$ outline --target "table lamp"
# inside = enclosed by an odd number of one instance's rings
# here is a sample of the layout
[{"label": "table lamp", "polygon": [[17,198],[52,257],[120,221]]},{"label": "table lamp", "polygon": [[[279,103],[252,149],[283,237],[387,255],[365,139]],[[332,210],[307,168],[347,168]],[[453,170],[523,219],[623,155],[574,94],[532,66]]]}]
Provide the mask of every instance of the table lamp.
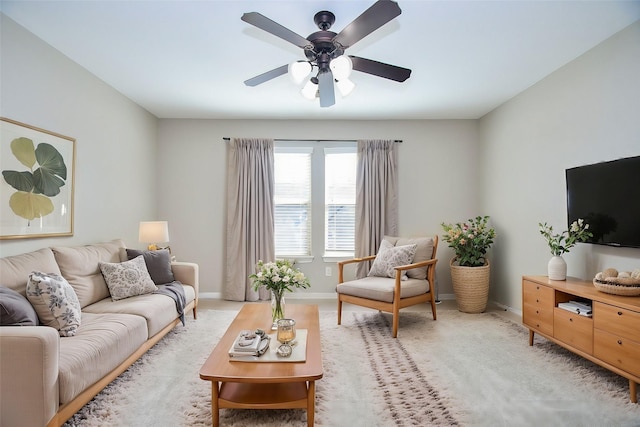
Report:
[{"label": "table lamp", "polygon": [[166,249],[171,250],[169,246],[159,248],[158,243],[169,243],[168,222],[166,221],[141,221],[139,227],[139,242],[148,243],[147,250],[153,250]]}]

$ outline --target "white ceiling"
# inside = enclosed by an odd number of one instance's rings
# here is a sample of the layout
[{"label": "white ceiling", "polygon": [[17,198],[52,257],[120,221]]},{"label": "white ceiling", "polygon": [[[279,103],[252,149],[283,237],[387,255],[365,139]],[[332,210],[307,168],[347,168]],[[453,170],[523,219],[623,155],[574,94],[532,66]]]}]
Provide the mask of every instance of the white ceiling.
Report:
[{"label": "white ceiling", "polygon": [[321,109],[319,103],[305,100],[288,76],[284,75],[256,87],[246,87],[243,81],[261,73],[305,57],[301,49],[239,20],[244,12],[257,11],[304,37],[317,30],[312,18],[319,10],[330,10],[337,16],[332,31],[338,32],[370,6],[374,0],[223,1],[155,0],[126,1],[88,0],[9,1],[1,0],[0,10],[5,14],[159,118],[372,119],[453,119],[478,118],[640,18],[640,0],[628,1],[456,1],[399,0],[401,15],[348,49],[346,53],[412,69],[412,75],[405,83],[399,83],[357,72],[351,76],[357,87],[349,97],[343,99],[336,93],[336,105]]}]

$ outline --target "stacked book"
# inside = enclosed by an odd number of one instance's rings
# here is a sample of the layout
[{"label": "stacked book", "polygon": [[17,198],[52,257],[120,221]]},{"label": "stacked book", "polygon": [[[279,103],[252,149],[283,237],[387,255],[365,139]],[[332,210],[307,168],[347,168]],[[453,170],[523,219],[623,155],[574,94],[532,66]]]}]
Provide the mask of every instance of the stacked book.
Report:
[{"label": "stacked book", "polygon": [[590,302],[570,301],[568,302],[563,302],[558,304],[558,307],[565,310],[587,317],[592,317],[592,307]]},{"label": "stacked book", "polygon": [[269,347],[270,338],[264,333],[259,334],[253,331],[246,330],[242,330],[239,334],[229,352],[229,357],[261,356]]}]

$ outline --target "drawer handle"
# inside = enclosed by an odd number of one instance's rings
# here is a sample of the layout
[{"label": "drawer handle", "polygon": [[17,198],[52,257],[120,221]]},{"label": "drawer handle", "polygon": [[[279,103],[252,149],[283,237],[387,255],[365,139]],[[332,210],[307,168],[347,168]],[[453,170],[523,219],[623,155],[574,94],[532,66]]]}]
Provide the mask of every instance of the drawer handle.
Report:
[{"label": "drawer handle", "polygon": [[540,311],[536,310],[536,314],[539,314],[539,312]]},{"label": "drawer handle", "polygon": [[618,311],[617,313],[620,317],[623,313],[621,311]]},{"label": "drawer handle", "polygon": [[622,341],[620,340],[619,340],[616,342],[620,345],[622,345]]},{"label": "drawer handle", "polygon": [[573,322],[573,318],[569,318],[569,321],[572,322]]}]

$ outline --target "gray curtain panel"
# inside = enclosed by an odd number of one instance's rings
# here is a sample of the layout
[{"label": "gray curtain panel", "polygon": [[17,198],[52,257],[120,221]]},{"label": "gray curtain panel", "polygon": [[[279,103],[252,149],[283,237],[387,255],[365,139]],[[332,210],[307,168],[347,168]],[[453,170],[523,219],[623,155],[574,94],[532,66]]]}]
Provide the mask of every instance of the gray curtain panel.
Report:
[{"label": "gray curtain panel", "polygon": [[249,275],[255,273],[255,267],[259,259],[267,262],[275,260],[274,220],[274,144],[272,139],[244,139],[234,138],[230,141],[228,150],[227,205],[226,279],[223,291],[223,298],[227,300],[244,301],[253,301],[270,298],[269,293],[263,289],[258,292],[254,291]]},{"label": "gray curtain panel", "polygon": [[[359,140],[358,145],[358,156],[356,186],[356,219],[355,242],[355,257],[361,257],[376,254],[382,240],[385,235],[397,236],[398,209],[397,158],[397,144],[390,140]],[[371,263],[359,263],[356,272],[358,278],[366,277]]]}]

